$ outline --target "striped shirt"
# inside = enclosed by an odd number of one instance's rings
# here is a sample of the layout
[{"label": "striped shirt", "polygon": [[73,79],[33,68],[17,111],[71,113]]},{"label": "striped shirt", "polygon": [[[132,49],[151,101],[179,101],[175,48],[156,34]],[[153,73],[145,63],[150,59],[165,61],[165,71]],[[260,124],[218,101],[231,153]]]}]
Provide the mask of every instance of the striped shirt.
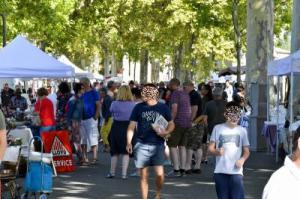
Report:
[{"label": "striped shirt", "polygon": [[170,101],[171,102],[170,105],[177,104],[177,115],[175,119],[174,120],[176,126],[179,126],[183,128],[187,128],[191,127],[191,107],[189,94],[185,92],[182,90],[177,90],[172,93]]}]

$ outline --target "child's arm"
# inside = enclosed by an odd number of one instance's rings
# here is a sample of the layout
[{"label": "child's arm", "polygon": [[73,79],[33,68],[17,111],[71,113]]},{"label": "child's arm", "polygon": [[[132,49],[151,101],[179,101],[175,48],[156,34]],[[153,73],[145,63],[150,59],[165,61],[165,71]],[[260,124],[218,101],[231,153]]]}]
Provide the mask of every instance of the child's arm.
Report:
[{"label": "child's arm", "polygon": [[249,157],[250,155],[250,151],[248,146],[243,146],[243,154],[240,159],[236,162],[236,166],[239,168],[243,167],[243,166],[245,162]]},{"label": "child's arm", "polygon": [[224,148],[217,149],[216,147],[216,143],[214,142],[210,142],[208,149],[209,153],[215,156],[220,156],[224,155]]}]

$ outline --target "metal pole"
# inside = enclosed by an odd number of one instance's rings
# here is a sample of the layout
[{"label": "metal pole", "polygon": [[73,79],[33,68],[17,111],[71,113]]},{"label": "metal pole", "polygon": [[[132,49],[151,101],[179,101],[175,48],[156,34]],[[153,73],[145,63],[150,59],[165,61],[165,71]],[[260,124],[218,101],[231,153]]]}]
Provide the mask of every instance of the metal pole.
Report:
[{"label": "metal pole", "polygon": [[294,123],[293,122],[293,103],[294,89],[294,74],[292,71],[291,76],[291,90],[290,99],[291,97],[290,102],[290,124]]},{"label": "metal pole", "polygon": [[269,110],[270,112],[270,98],[269,100],[270,96],[270,84],[269,86],[272,77],[274,76],[269,77],[271,76],[268,76],[267,79],[267,121],[270,121]]},{"label": "metal pole", "polygon": [[2,18],[2,23],[3,27],[2,25],[3,30],[2,28],[3,42],[3,47],[7,46],[6,45],[6,18],[5,14],[2,13],[0,14]]},{"label": "metal pole", "polygon": [[276,129],[276,162],[280,161],[279,160],[279,131],[280,133],[279,124],[279,96],[280,88],[279,90],[280,84],[279,79],[280,81],[280,76],[277,76],[277,100],[276,104],[277,110],[276,109],[277,115],[277,119],[276,124],[277,122]]}]

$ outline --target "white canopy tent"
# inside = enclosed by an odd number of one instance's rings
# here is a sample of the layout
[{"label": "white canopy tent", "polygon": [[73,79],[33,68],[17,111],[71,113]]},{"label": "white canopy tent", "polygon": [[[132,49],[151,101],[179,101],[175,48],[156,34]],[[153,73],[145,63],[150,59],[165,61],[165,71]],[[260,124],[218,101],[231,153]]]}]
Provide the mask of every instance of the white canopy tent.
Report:
[{"label": "white canopy tent", "polygon": [[93,73],[93,79],[98,80],[104,80],[104,76],[100,74],[96,73]]},{"label": "white canopy tent", "polygon": [[90,79],[102,80],[104,79],[103,75],[95,73],[92,73],[84,70],[80,68],[70,61],[65,55],[61,55],[58,59],[60,61],[72,67],[73,69],[74,67],[75,72],[75,76],[76,78],[87,77]]},{"label": "white canopy tent", "polygon": [[[268,67],[267,73],[268,77],[272,77],[277,76],[278,78],[282,76],[290,76],[291,85],[291,89],[289,103],[289,111],[290,123],[293,123],[294,119],[293,111],[294,85],[294,77],[295,75],[299,76],[300,74],[300,50],[298,50],[298,51],[284,58],[276,60],[269,62]],[[277,93],[276,107],[277,117],[277,133],[276,138],[277,136],[276,149],[276,161],[278,161],[278,151],[279,129],[279,91]],[[279,78],[277,81],[277,88],[279,89]],[[268,86],[268,91],[269,89],[269,84]],[[269,110],[268,109],[268,114],[269,114]],[[268,107],[269,109],[269,104]],[[268,116],[269,119],[269,115]]]},{"label": "white canopy tent", "polygon": [[32,44],[25,38],[21,36],[17,36],[10,44],[0,50],[0,78],[55,78],[70,77],[74,77],[75,73],[72,67],[57,60],[53,57],[47,54]]},{"label": "white canopy tent", "polygon": [[268,67],[268,76],[279,76],[296,74],[299,75],[300,73],[300,50],[298,50],[298,51],[294,53],[287,57],[269,62]]},{"label": "white canopy tent", "polygon": [[93,78],[93,73],[91,73],[87,71],[85,71],[80,68],[70,61],[65,55],[60,55],[62,56],[58,57],[58,60],[67,65],[72,66],[70,67],[74,68],[75,73],[75,77],[79,78],[82,77],[87,77],[91,79]]}]

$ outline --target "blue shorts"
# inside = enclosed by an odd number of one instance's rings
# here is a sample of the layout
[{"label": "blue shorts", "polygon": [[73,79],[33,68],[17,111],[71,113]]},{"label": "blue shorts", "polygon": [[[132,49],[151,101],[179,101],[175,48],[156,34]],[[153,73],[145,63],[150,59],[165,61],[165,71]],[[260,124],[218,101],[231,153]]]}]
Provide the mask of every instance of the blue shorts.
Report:
[{"label": "blue shorts", "polygon": [[165,146],[163,144],[159,145],[144,144],[139,142],[137,142],[134,147],[134,155],[136,168],[140,169],[143,168],[151,166],[163,166],[165,158],[164,155]]}]

